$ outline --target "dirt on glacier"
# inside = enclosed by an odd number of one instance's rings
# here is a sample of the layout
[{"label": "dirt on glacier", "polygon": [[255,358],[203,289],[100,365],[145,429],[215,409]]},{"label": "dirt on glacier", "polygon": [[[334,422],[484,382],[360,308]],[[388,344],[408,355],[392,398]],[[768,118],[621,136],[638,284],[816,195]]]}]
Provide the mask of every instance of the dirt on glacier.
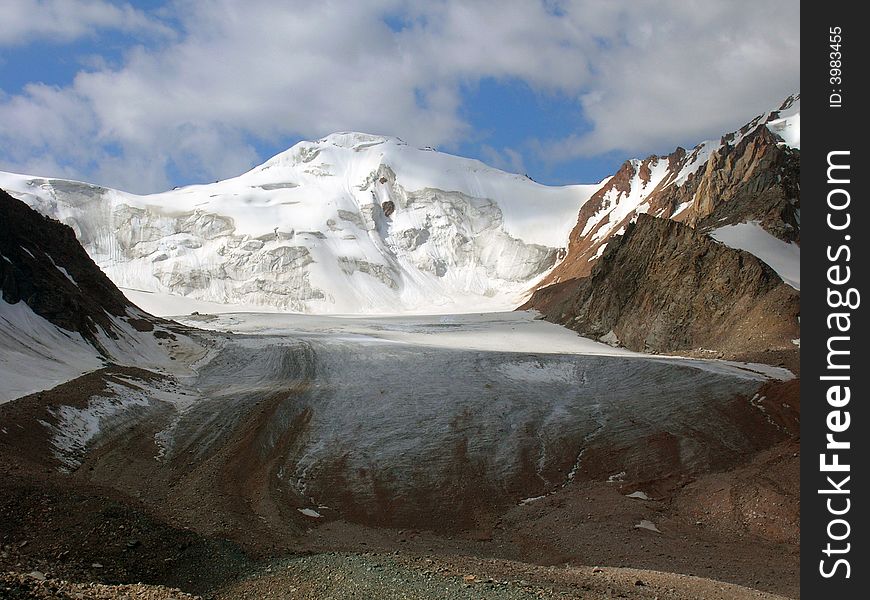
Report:
[{"label": "dirt on glacier", "polygon": [[[202,515],[202,522],[183,522],[155,506],[111,489],[77,482],[42,463],[36,447],[32,456],[10,456],[5,447],[0,482],[0,568],[0,598],[187,598],[180,591],[203,598],[297,598],[301,599],[356,598],[550,598],[725,599],[799,597],[799,530],[796,498],[788,490],[798,490],[799,444],[794,440],[780,443],[736,470],[704,476],[667,498],[628,498],[634,490],[612,483],[577,482],[543,498],[529,500],[508,511],[492,528],[441,535],[424,530],[371,527],[342,521],[310,519],[308,527],[298,527],[279,548],[272,539],[252,535],[234,540],[198,533],[209,528],[214,518],[232,520],[234,514]],[[658,531],[637,527],[644,520],[652,522]],[[182,499],[194,507],[203,499],[192,496]]]},{"label": "dirt on glacier", "polygon": [[[603,470],[598,474],[579,464],[576,477],[512,504],[487,507],[487,499],[456,498],[457,505],[477,512],[449,517],[450,492],[440,494],[442,517],[425,523],[426,506],[406,525],[386,523],[370,510],[344,512],[311,503],[282,480],[283,456],[293,455],[311,428],[305,403],[287,405],[320,386],[318,410],[327,409],[338,380],[345,396],[355,390],[353,381],[311,378],[314,363],[328,376],[330,355],[354,381],[357,371],[381,377],[371,364],[361,360],[350,366],[341,347],[314,344],[258,345],[239,336],[221,350],[237,367],[226,376],[220,353],[195,387],[205,395],[193,412],[172,425],[173,414],[161,406],[105,422],[101,442],[59,461],[56,432],[57,407],[84,409],[109,386],[161,386],[165,377],[135,368],[111,366],[65,384],[0,406],[0,578],[0,598],[186,598],[332,598],[634,598],[638,599],[769,598],[799,597],[799,380],[764,383],[755,398],[727,405],[744,433],[780,440],[762,449],[745,448],[722,467],[685,476],[687,463],[670,458],[668,442],[646,451],[674,473],[643,480],[614,468],[638,462],[623,448],[590,442],[588,462]],[[613,406],[619,427],[594,431],[620,442],[644,427],[639,407],[627,402]],[[437,375],[443,358],[454,374],[466,362],[488,370],[487,361],[426,351],[427,368]],[[179,433],[163,461],[155,461],[155,433],[171,426]],[[680,372],[667,369],[654,379],[661,394]],[[514,387],[493,384],[475,394],[509,394]],[[459,464],[455,482],[482,475]],[[344,481],[335,471],[321,474],[321,481]],[[452,418],[445,430],[474,425]],[[376,389],[376,398],[388,407],[389,394]],[[410,394],[426,374],[406,383]],[[401,489],[374,488],[384,495]],[[547,364],[556,367],[561,359],[550,357]],[[250,362],[237,363],[237,351]],[[411,511],[413,501],[397,505]],[[586,367],[602,359],[586,359]]]}]

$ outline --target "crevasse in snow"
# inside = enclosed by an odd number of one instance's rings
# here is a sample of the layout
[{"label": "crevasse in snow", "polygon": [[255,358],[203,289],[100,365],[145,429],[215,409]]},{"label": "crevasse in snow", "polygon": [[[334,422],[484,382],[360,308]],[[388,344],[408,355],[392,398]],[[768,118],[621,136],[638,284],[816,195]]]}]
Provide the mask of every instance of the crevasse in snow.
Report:
[{"label": "crevasse in snow", "polygon": [[226,304],[265,305],[288,311],[327,313],[455,312],[510,309],[521,302],[533,283],[558,260],[558,249],[564,247],[580,207],[599,185],[543,186],[523,176],[498,171],[478,161],[410,147],[399,139],[358,133],[336,133],[314,142],[301,142],[241,176],[207,185],[195,185],[157,194],[140,196],[72,181],[0,174],[0,186],[38,211],[70,225],[89,254],[119,287]]}]

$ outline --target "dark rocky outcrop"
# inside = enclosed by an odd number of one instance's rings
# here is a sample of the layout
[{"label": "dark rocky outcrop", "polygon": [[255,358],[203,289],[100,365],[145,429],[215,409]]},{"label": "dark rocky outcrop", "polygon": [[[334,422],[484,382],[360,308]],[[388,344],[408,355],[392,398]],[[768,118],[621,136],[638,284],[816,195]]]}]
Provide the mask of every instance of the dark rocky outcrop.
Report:
[{"label": "dark rocky outcrop", "polygon": [[[800,151],[788,146],[767,126],[800,98],[789,97],[778,110],[757,117],[735,132],[725,135],[711,152],[703,143],[689,152],[680,147],[669,155],[627,161],[582,207],[570,237],[566,257],[539,283],[523,309],[538,309],[546,319],[568,326],[582,334],[641,351],[695,353],[714,352],[725,356],[795,365],[799,351],[790,341],[799,337],[799,292],[785,285],[767,265],[751,255],[719,245],[706,234],[719,227],[753,221],[782,241],[800,243]],[[629,209],[615,210],[624,202],[631,202]]]},{"label": "dark rocky outcrop", "polygon": [[774,348],[794,348],[790,340],[799,337],[799,292],[786,285],[772,269],[751,254],[726,247],[693,228],[674,221],[641,214],[622,236],[613,239],[589,277],[571,279],[537,290],[522,309],[534,308],[542,312],[546,319],[563,325],[590,337],[604,338],[634,350],[653,352],[679,352],[705,349],[718,351],[732,357],[755,351],[764,352]]},{"label": "dark rocky outcrop", "polygon": [[[703,145],[696,146],[690,153],[680,147],[667,156],[650,156],[642,160],[629,160],[581,207],[576,224],[569,237],[568,253],[564,260],[541,281],[538,288],[569,279],[588,276],[600,256],[600,247],[637,216],[637,211],[627,211],[617,223],[608,216],[592,227],[588,226],[590,218],[624,201],[634,191],[633,186],[645,186],[650,181],[652,168],[666,162],[666,173],[653,188],[643,190],[647,213],[684,222],[703,231],[747,221],[757,221],[772,235],[789,242],[799,242],[800,176],[800,151],[785,145],[766,125],[800,98],[796,96],[787,99],[778,110],[755,118],[738,131],[723,136],[720,147],[713,151],[704,163],[695,166],[703,150]],[[679,174],[688,167],[696,169],[683,180]]]},{"label": "dark rocky outcrop", "polygon": [[38,315],[66,330],[77,332],[105,354],[98,340],[99,329],[111,337],[116,337],[110,316],[124,318],[139,330],[151,330],[153,326],[148,317],[136,309],[143,318],[133,317],[129,311],[133,306],[92,260],[79,243],[72,229],[31,209],[25,204],[0,190],[0,290],[4,301],[11,304],[23,301]]},{"label": "dark rocky outcrop", "polygon": [[798,216],[800,189],[800,152],[780,144],[778,138],[766,127],[758,127],[735,146],[727,145],[713,153],[703,169],[698,171],[684,186],[668,188],[657,201],[678,206],[681,202],[694,199],[692,207],[679,219],[702,230],[753,220],[760,222],[763,227],[778,238],[791,242],[800,240]]}]

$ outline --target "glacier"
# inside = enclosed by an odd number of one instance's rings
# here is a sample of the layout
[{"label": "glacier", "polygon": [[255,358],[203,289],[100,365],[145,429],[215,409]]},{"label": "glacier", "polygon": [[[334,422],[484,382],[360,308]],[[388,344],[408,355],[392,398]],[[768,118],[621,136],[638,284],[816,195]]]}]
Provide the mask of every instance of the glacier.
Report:
[{"label": "glacier", "polygon": [[0,173],[0,186],[35,209],[72,227],[87,252],[111,279],[128,294],[159,294],[230,305],[262,306],[290,312],[326,314],[452,313],[509,310],[520,304],[541,277],[561,259],[579,209],[601,185],[544,186],[524,176],[496,170],[479,161],[410,146],[398,138],[346,132],[298,144],[236,178],[148,195],[136,195],[75,181]]}]

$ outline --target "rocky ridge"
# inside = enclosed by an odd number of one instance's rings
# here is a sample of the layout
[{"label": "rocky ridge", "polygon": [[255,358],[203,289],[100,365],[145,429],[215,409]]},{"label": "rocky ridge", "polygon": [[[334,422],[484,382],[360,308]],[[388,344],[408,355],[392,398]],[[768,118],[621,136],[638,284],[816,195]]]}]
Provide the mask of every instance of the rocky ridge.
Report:
[{"label": "rocky ridge", "polygon": [[734,357],[750,352],[795,348],[790,340],[799,337],[798,317],[800,312],[799,292],[785,284],[771,268],[749,253],[728,248],[695,229],[675,221],[640,214],[635,223],[628,224],[624,235],[614,238],[588,277],[567,280],[538,290],[523,308],[539,309],[546,318],[589,336],[640,351],[663,353],[710,348]]},{"label": "rocky ridge", "polygon": [[799,149],[789,147],[770,126],[779,122],[781,114],[793,111],[799,106],[799,94],[786,99],[778,109],[757,117],[736,131],[724,135],[718,142],[710,141],[699,144],[690,153],[680,147],[668,155],[629,160],[582,206],[575,226],[571,233],[566,257],[537,286],[537,290],[554,283],[588,275],[612,238],[625,232],[625,227],[642,213],[683,222],[702,231],[745,221],[758,221],[768,232],[785,241],[799,241]]},{"label": "rocky ridge", "polygon": [[[799,292],[789,286],[800,287],[796,263],[781,263],[782,256],[794,257],[800,238],[800,184],[799,117],[799,95],[789,97],[777,110],[761,115],[716,142],[699,143],[690,154],[680,147],[669,155],[629,161],[581,208],[564,260],[548,274],[521,308],[539,310],[547,319],[590,337],[639,351],[739,358],[797,367],[799,328]],[[750,234],[783,252],[777,244],[788,250],[771,265],[786,265],[797,283],[774,270],[754,255],[717,242],[712,237],[734,226],[749,227]],[[752,249],[749,239],[735,246]]]},{"label": "rocky ridge", "polygon": [[72,229],[48,217],[42,216],[0,189],[0,291],[5,302],[12,305],[22,300],[37,314],[62,329],[79,333],[104,355],[108,354],[100,340],[103,335],[116,339],[121,332],[112,317],[124,320],[137,327],[150,331],[153,327],[147,316],[134,307],[95,264],[79,243]]}]

